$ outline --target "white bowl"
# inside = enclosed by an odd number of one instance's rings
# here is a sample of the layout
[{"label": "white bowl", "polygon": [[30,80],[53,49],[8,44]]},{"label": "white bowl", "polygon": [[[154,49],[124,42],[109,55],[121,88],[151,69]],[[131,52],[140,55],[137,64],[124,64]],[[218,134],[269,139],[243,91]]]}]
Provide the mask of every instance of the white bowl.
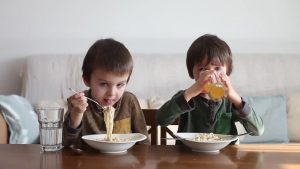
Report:
[{"label": "white bowl", "polygon": [[126,134],[112,134],[113,137],[120,138],[121,140],[124,139],[128,139],[128,141],[120,141],[116,142],[103,140],[105,139],[107,135],[105,134],[98,134],[88,135],[82,136],[82,139],[90,146],[104,153],[123,153],[125,152],[135,144],[135,143],[146,139],[146,136],[142,134],[138,133],[130,133]]},{"label": "white bowl", "polygon": [[200,134],[202,133],[176,133],[175,135],[180,138],[181,138],[180,141],[181,141],[187,146],[193,150],[191,151],[200,152],[220,152],[218,151],[225,147],[233,141],[237,140],[238,137],[236,136],[230,135],[214,134],[221,138],[223,137],[225,138],[221,140],[207,141],[196,141],[191,138],[194,138]]}]

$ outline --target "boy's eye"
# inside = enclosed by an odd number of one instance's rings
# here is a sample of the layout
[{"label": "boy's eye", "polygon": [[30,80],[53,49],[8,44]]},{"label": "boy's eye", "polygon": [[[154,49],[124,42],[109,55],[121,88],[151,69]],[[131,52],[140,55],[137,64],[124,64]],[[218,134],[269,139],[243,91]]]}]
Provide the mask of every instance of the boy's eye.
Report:
[{"label": "boy's eye", "polygon": [[116,85],[118,86],[116,87],[120,88],[126,85],[126,83],[121,83]]},{"label": "boy's eye", "polygon": [[201,71],[205,71],[207,69],[204,67],[200,67],[202,68],[199,68],[200,73]]},{"label": "boy's eye", "polygon": [[215,70],[218,71],[222,70],[222,67],[215,67]]},{"label": "boy's eye", "polygon": [[98,84],[100,85],[98,86],[107,86],[108,84],[103,82]]}]

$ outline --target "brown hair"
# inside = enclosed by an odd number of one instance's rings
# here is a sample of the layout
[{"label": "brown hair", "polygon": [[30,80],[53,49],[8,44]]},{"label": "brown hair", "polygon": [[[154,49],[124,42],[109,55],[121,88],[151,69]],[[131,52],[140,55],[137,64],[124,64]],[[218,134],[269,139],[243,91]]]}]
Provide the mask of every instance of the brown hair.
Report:
[{"label": "brown hair", "polygon": [[192,78],[194,78],[193,73],[193,69],[194,65],[198,63],[203,63],[206,59],[206,64],[208,64],[214,59],[218,59],[222,64],[227,66],[227,75],[230,75],[232,71],[233,67],[232,62],[232,55],[230,47],[228,46],[226,42],[214,35],[208,34],[204,34],[206,35],[201,36],[198,38],[193,42],[188,50],[187,54],[186,63],[189,75]]},{"label": "brown hair", "polygon": [[98,69],[102,69],[106,71],[113,72],[122,75],[126,73],[129,73],[129,78],[131,74],[133,67],[133,62],[132,57],[128,49],[121,43],[115,40],[111,39],[103,39],[96,41],[89,49],[83,61],[82,70],[83,74],[82,75],[84,79],[89,81],[93,70]]}]

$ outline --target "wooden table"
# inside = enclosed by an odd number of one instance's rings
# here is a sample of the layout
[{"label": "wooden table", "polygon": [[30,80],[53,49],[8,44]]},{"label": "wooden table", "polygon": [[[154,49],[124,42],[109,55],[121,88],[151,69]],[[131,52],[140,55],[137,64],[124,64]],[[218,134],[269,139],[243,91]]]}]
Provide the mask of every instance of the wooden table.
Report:
[{"label": "wooden table", "polygon": [[67,169],[112,169],[117,168],[128,169],[132,168],[155,169],[191,169],[195,168],[212,169],[300,169],[300,144],[277,144],[272,145],[268,144],[252,145],[238,145],[228,146],[217,154],[203,153],[199,153],[193,152],[185,146],[150,146],[136,145],[130,149],[127,153],[117,155],[103,154],[96,151],[77,151],[69,149],[64,149],[58,152],[42,153],[41,154],[39,145],[14,145],[0,145],[0,169]]}]

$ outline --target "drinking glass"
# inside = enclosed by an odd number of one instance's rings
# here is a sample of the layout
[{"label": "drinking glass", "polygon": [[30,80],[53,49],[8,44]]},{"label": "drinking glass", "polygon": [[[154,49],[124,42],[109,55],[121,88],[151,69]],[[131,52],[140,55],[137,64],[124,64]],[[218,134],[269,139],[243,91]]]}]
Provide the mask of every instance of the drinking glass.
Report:
[{"label": "drinking glass", "polygon": [[40,142],[42,151],[54,151],[61,150],[63,146],[62,145],[62,133],[63,121],[64,109],[59,107],[44,107],[40,108],[36,108],[36,111],[38,115],[39,126],[40,132]]},{"label": "drinking glass", "polygon": [[212,76],[212,81],[205,84],[204,89],[207,93],[211,100],[216,101],[218,101],[227,96],[227,90],[226,86],[221,82],[219,75],[220,77],[220,73],[222,73],[222,70],[219,71],[214,71],[213,75]]}]

